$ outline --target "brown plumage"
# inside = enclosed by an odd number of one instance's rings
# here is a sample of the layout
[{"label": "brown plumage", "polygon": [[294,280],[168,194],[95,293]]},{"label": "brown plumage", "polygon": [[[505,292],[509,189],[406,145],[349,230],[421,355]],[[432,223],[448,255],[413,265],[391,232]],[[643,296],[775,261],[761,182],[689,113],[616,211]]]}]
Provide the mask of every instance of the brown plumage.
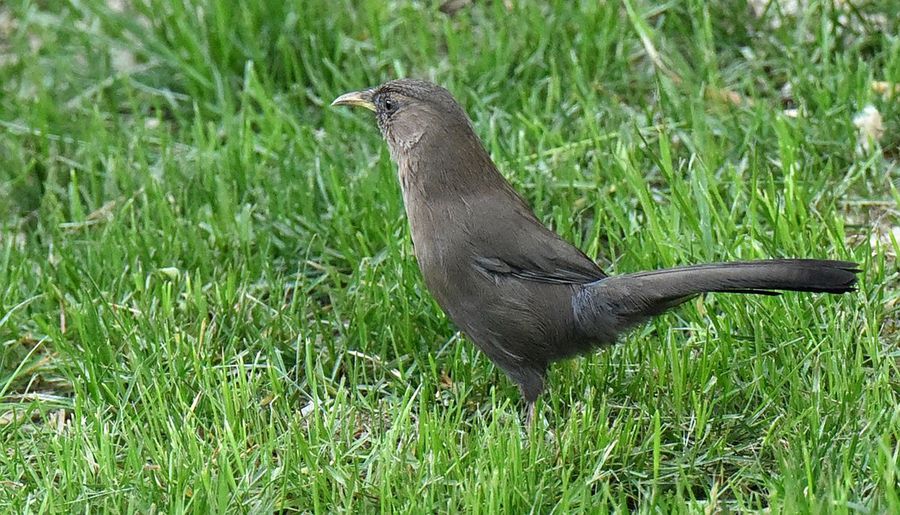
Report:
[{"label": "brown plumage", "polygon": [[778,290],[839,293],[853,291],[858,269],[854,262],[796,259],[708,264],[610,277],[578,249],[544,226],[499,172],[479,140],[466,114],[446,89],[424,81],[401,79],[367,90],[345,94],[334,101],[333,105],[356,105],[373,110],[398,171],[416,257],[426,285],[450,319],[518,385],[527,403],[530,420],[534,402],[543,390],[547,366],[552,362],[614,342],[622,331],[704,292],[776,294]]}]

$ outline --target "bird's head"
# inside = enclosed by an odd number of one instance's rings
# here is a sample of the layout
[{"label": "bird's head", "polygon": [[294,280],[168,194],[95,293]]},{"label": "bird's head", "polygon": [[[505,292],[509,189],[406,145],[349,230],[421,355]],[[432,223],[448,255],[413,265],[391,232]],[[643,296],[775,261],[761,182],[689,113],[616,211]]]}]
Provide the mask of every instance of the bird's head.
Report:
[{"label": "bird's head", "polygon": [[418,147],[428,147],[432,144],[450,144],[461,137],[476,137],[466,114],[446,89],[429,82],[411,79],[400,79],[387,82],[374,88],[347,93],[340,96],[332,102],[332,106],[343,105],[363,107],[375,112],[378,125],[388,145],[395,160],[400,160]]}]

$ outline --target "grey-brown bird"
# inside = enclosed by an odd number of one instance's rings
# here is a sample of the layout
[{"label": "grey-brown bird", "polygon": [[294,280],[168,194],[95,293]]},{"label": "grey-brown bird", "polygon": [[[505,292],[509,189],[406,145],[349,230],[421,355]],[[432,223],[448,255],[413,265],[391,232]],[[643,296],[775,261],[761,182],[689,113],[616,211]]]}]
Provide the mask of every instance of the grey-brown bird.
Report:
[{"label": "grey-brown bird", "polygon": [[856,263],[830,260],[787,259],[707,264],[608,277],[587,255],[542,224],[526,203],[500,173],[475,133],[469,118],[447,90],[429,82],[401,78],[374,88],[340,95],[331,105],[362,106],[375,112],[378,125],[396,164],[416,257],[428,289],[452,321],[518,385],[527,403],[527,420],[531,421],[535,401],[543,391],[548,364],[614,342],[623,331],[705,292],[776,294],[776,290],[839,293],[853,291],[858,271]]}]

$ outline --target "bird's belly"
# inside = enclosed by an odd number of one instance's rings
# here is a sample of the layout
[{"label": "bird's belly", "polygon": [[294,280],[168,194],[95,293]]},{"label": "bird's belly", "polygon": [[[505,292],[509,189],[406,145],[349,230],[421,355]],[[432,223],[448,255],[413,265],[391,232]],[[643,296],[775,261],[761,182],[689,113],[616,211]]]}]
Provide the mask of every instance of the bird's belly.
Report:
[{"label": "bird's belly", "polygon": [[440,253],[426,245],[417,245],[417,258],[426,286],[448,316],[471,340],[496,361],[508,362],[537,363],[573,353],[566,350],[573,338],[572,331],[574,324],[571,305],[573,288],[568,285],[540,283],[509,277],[490,276],[472,266],[473,260],[471,256],[460,258]]},{"label": "bird's belly", "polygon": [[491,229],[489,219],[470,212],[463,216],[455,216],[459,212],[440,202],[424,202],[420,201],[405,203],[417,262],[428,290],[448,316],[467,336],[496,362],[519,359],[534,363],[573,353],[566,349],[573,338],[574,319],[571,301],[575,290],[572,285],[547,283],[520,279],[509,275],[493,274],[475,265],[484,252],[476,246],[472,231]]}]

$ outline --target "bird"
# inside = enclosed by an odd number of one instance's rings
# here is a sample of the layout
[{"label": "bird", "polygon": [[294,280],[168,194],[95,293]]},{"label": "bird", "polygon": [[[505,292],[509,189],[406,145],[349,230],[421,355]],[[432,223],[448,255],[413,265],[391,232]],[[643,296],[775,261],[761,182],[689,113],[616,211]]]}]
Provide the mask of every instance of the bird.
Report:
[{"label": "bird", "polygon": [[517,385],[526,404],[526,425],[533,423],[535,402],[544,390],[549,364],[613,344],[628,330],[699,295],[710,292],[775,295],[782,291],[840,294],[855,291],[859,264],[849,261],[818,259],[774,259],[703,264],[609,276],[587,255],[540,222],[528,204],[501,174],[480,140],[469,117],[447,89],[427,81],[405,78],[337,96],[331,106],[356,106],[371,110],[397,169],[414,252],[425,286],[452,322]]}]

